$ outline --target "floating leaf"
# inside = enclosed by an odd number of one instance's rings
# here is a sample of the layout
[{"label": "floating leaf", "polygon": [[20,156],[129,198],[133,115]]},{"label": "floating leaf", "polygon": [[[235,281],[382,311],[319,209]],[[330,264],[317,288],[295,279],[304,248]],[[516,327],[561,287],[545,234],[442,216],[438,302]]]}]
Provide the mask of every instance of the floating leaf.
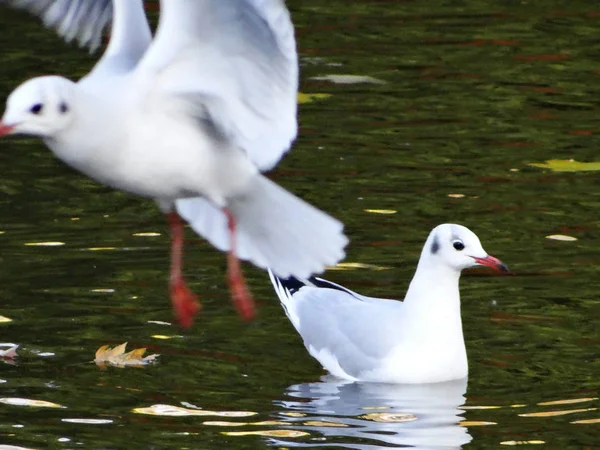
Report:
[{"label": "floating leaf", "polygon": [[573,241],[577,241],[577,238],[575,237],[570,236],[566,235],[560,235],[556,234],[558,235],[549,235],[545,237],[548,239],[562,241],[566,241],[568,242]]},{"label": "floating leaf", "polygon": [[591,171],[600,171],[600,162],[579,162],[571,159],[569,160],[548,160],[544,163],[531,163],[528,165],[540,168],[549,169],[558,172],[568,172]]},{"label": "floating leaf", "polygon": [[502,407],[500,406],[490,406],[478,405],[474,405],[472,406],[461,406],[460,409],[467,410],[482,410],[495,409],[499,409]]},{"label": "floating leaf", "polygon": [[397,212],[396,210],[378,209],[365,209],[364,211],[369,213],[378,214],[386,214],[390,215],[392,214],[396,214]]},{"label": "floating leaf", "polygon": [[107,419],[90,419],[70,418],[65,418],[60,420],[63,422],[71,423],[84,424],[93,424],[91,425],[100,424],[109,424],[113,423],[113,420]]},{"label": "floating leaf", "polygon": [[110,365],[117,367],[136,366],[138,367],[154,363],[159,355],[155,354],[149,355],[145,357],[143,356],[146,351],[146,348],[135,349],[127,353],[125,351],[127,344],[126,342],[111,349],[107,344],[97,349],[94,361],[98,366],[103,367]]},{"label": "floating leaf", "polygon": [[281,415],[289,417],[306,417],[307,415],[308,414],[296,412],[282,412]]},{"label": "floating leaf", "polygon": [[594,400],[598,400],[597,396],[590,398],[585,398],[571,399],[552,401],[538,403],[539,406],[548,406],[559,405],[572,404],[592,401]]},{"label": "floating leaf", "polygon": [[4,444],[0,444],[0,450],[33,450],[35,449],[16,446]]},{"label": "floating leaf", "polygon": [[229,436],[245,436],[254,435],[272,437],[283,437],[292,438],[306,436],[310,433],[294,430],[265,430],[263,431],[253,431],[231,432],[222,432],[222,434]]},{"label": "floating leaf", "polygon": [[0,323],[5,323],[12,322],[12,319],[8,318],[9,317],[1,316],[0,314]]},{"label": "floating leaf", "polygon": [[328,267],[329,270],[345,270],[366,269],[375,270],[377,271],[382,270],[386,270],[390,269],[390,267],[374,265],[356,262],[342,262],[332,267]]},{"label": "floating leaf", "polygon": [[452,194],[448,194],[447,196],[453,198],[464,198],[465,196],[465,194],[451,193]]},{"label": "floating leaf", "polygon": [[588,419],[573,421],[570,423],[575,424],[600,424],[600,418],[596,418],[594,419]]},{"label": "floating leaf", "polygon": [[358,75],[344,74],[330,74],[328,75],[320,76],[311,78],[312,80],[321,81],[326,81],[338,84],[386,84],[386,82],[382,80],[369,76]]},{"label": "floating leaf", "polygon": [[66,244],[63,242],[30,242],[23,245],[28,246],[47,246],[51,247],[56,246],[62,246]]},{"label": "floating leaf", "polygon": [[555,411],[549,411],[543,412],[529,413],[519,414],[520,417],[551,417],[583,412],[592,411],[596,410],[598,408],[586,408],[584,409],[563,410]]},{"label": "floating leaf", "polygon": [[210,416],[233,417],[247,417],[259,414],[259,413],[247,411],[214,411],[181,407],[177,406],[162,404],[158,404],[143,408],[137,408],[133,409],[134,413],[150,415],[165,416]]},{"label": "floating leaf", "polygon": [[370,413],[365,415],[359,416],[360,418],[377,422],[384,422],[399,423],[413,421],[418,419],[415,415],[406,413]]},{"label": "floating leaf", "polygon": [[288,422],[276,421],[271,421],[249,422],[242,422],[220,421],[205,421],[202,425],[213,426],[219,426],[226,427],[233,426],[231,427],[248,426],[271,426],[284,425],[288,425]]},{"label": "floating leaf", "polygon": [[0,349],[0,358],[8,359],[12,359],[16,357],[17,355],[16,350],[17,350],[19,346],[18,345],[14,345],[9,348],[4,350]]},{"label": "floating leaf", "polygon": [[516,441],[512,440],[514,441],[506,441],[500,442],[500,445],[507,445],[511,446],[522,445],[540,445],[545,443],[545,441],[539,440],[520,441]]},{"label": "floating leaf", "polygon": [[482,426],[497,425],[497,423],[496,422],[478,421],[463,421],[458,424],[459,425],[463,427]]},{"label": "floating leaf", "polygon": [[303,93],[298,93],[298,103],[302,104],[305,103],[310,103],[316,100],[320,100],[325,99],[331,97],[331,94],[321,93],[307,94]]},{"label": "floating leaf", "polygon": [[344,427],[348,427],[349,425],[342,423],[336,422],[332,422],[320,421],[316,420],[314,421],[308,421],[303,423],[303,425],[307,426],[318,427],[340,427],[340,428]]},{"label": "floating leaf", "polygon": [[54,403],[45,401],[28,399],[24,398],[0,398],[0,403],[6,404],[14,406],[40,407],[45,408],[64,408],[64,406]]}]

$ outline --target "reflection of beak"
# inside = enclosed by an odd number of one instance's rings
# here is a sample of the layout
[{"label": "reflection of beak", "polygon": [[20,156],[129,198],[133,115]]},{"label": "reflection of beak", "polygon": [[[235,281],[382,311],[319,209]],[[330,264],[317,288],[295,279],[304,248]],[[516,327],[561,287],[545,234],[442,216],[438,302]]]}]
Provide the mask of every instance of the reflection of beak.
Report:
[{"label": "reflection of beak", "polygon": [[483,258],[471,256],[478,264],[489,267],[495,270],[503,272],[508,273],[510,272],[507,266],[502,262],[496,258],[489,255]]},{"label": "reflection of beak", "polygon": [[15,127],[15,126],[6,125],[0,121],[0,137],[7,135],[12,133]]}]

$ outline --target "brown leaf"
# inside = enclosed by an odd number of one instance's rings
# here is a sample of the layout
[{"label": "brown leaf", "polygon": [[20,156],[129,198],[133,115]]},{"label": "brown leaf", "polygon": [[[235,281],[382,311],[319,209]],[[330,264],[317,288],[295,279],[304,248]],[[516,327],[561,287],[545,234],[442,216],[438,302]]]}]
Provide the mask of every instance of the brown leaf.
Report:
[{"label": "brown leaf", "polygon": [[127,353],[124,353],[128,342],[126,342],[111,349],[107,344],[97,349],[94,362],[99,366],[104,367],[110,365],[117,367],[124,367],[129,366],[138,367],[154,363],[159,355],[155,354],[149,355],[145,357],[143,356],[146,351],[146,348],[135,349]]}]

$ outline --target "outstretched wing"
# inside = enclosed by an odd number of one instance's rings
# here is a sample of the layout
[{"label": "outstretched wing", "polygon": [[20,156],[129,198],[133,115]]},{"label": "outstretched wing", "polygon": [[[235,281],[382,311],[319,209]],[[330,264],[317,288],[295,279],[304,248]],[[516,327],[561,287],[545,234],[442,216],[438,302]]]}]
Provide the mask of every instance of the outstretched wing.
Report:
[{"label": "outstretched wing", "polygon": [[0,0],[1,3],[20,9],[27,10],[41,17],[46,26],[56,29],[60,35],[68,42],[76,39],[80,46],[88,47],[93,51],[99,47],[103,30],[111,20],[113,8],[111,0]]},{"label": "outstretched wing", "polygon": [[232,142],[245,150],[253,162],[262,170],[271,169],[289,148],[297,132],[296,106],[297,102],[298,66],[294,30],[283,0],[161,0],[161,14],[155,40],[138,66],[141,78],[154,80],[149,88],[154,93],[185,99],[204,117],[208,114],[215,125]]},{"label": "outstretched wing", "polygon": [[76,39],[80,46],[88,47],[92,52],[100,46],[104,29],[111,23],[111,37],[106,51],[87,78],[92,78],[96,75],[101,75],[128,72],[134,68],[142,57],[149,46],[152,38],[151,31],[145,14],[143,0],[117,0],[114,6],[111,0],[0,0],[0,4],[5,4],[21,9],[27,10],[41,17],[46,26],[56,29],[60,35],[68,42]]}]

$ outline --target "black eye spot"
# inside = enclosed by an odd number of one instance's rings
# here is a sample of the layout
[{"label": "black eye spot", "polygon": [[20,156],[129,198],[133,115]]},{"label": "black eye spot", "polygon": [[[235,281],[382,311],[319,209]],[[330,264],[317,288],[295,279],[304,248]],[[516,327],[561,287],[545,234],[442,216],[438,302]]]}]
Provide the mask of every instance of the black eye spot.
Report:
[{"label": "black eye spot", "polygon": [[43,104],[39,103],[34,105],[30,108],[30,111],[31,113],[36,115],[40,114],[43,108]]},{"label": "black eye spot", "polygon": [[433,243],[432,243],[430,251],[431,251],[431,254],[436,254],[439,250],[439,242],[437,236],[435,236]]},{"label": "black eye spot", "polygon": [[66,103],[62,102],[59,107],[60,112],[61,114],[65,114],[69,109],[68,105]]},{"label": "black eye spot", "polygon": [[461,251],[465,248],[465,246],[463,242],[459,240],[457,240],[453,242],[453,246],[456,250]]}]

